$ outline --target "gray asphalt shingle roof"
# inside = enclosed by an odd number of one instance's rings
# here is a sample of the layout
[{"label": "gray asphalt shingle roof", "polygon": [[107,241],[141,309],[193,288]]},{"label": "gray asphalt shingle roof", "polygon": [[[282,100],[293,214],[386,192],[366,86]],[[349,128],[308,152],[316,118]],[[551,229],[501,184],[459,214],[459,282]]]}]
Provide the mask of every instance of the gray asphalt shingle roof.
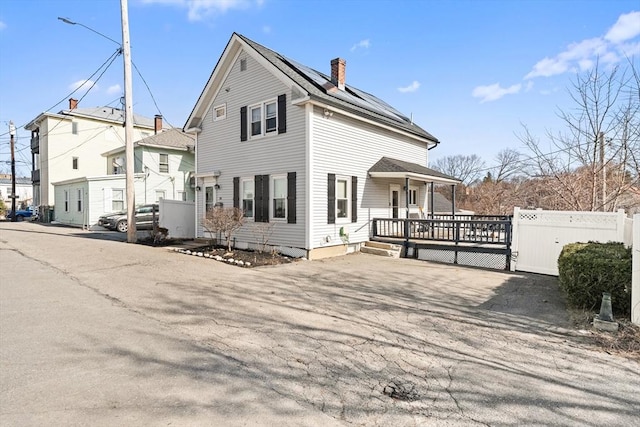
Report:
[{"label": "gray asphalt shingle roof", "polygon": [[179,129],[174,128],[142,139],[136,142],[136,144],[141,145],[165,147],[185,150],[189,147],[194,147],[195,143],[195,139],[190,135],[185,133]]},{"label": "gray asphalt shingle roof", "polygon": [[388,157],[382,157],[379,161],[370,168],[368,172],[391,172],[412,173],[424,175],[456,181],[460,181],[456,178],[445,174],[433,169],[413,163],[390,158]]},{"label": "gray asphalt shingle roof", "polygon": [[[78,115],[97,118],[96,119],[120,122],[124,122],[125,115],[125,111],[117,108],[105,106],[104,107],[82,108],[78,108],[71,110],[64,110],[60,111],[60,114],[69,115]],[[133,121],[135,125],[154,128],[154,119],[139,115],[134,113],[133,117]]]},{"label": "gray asphalt shingle roof", "polygon": [[311,98],[371,120],[385,124],[434,142],[438,142],[437,138],[415,124],[408,118],[385,102],[374,96],[347,84],[344,91],[337,89],[331,82],[330,76],[312,69],[296,62],[239,34],[235,34],[254,49],[268,61],[293,80],[297,84],[309,93]]}]

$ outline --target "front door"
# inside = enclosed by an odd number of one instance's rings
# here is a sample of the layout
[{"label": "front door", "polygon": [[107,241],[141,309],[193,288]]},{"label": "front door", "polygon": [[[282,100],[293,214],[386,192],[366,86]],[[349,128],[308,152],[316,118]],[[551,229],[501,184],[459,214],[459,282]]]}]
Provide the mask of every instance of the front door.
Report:
[{"label": "front door", "polygon": [[400,185],[390,185],[390,200],[389,205],[391,209],[391,218],[395,219],[399,218],[399,212],[400,190]]}]

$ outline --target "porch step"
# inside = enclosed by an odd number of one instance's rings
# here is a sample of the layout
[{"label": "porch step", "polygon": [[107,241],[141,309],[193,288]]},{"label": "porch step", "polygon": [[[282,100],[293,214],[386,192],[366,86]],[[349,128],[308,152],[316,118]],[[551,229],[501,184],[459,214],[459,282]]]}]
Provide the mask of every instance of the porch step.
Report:
[{"label": "porch step", "polygon": [[382,256],[396,258],[400,258],[401,247],[397,245],[386,243],[370,241],[366,241],[361,248],[361,252],[366,253]]}]

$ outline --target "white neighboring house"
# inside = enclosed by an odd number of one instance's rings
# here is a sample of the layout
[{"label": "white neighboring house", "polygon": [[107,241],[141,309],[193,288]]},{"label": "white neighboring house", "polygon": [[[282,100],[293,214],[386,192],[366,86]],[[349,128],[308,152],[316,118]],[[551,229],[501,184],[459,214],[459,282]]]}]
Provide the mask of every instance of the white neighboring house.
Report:
[{"label": "white neighboring house", "polygon": [[[137,198],[135,203],[155,203],[161,198],[171,200],[194,201],[195,193],[189,181],[195,169],[195,147],[194,137],[185,133],[178,129],[171,129],[145,138],[134,143],[134,173],[139,174],[144,174],[145,191],[142,198]],[[124,147],[102,153],[106,159],[108,174],[123,174],[126,167]]]},{"label": "white neighboring house", "polygon": [[[135,173],[134,177],[135,197],[136,205],[156,203],[161,199],[187,201],[194,201],[194,190],[190,187],[189,180],[194,170],[194,138],[176,129],[172,129],[142,139],[134,144]],[[99,217],[106,213],[122,211],[126,209],[126,179],[124,173],[126,169],[124,147],[104,153],[102,159],[106,163],[108,171],[106,175],[83,177],[53,183],[55,190],[55,221],[66,225],[79,226],[91,229],[96,225]]]},{"label": "white neighboring house", "polygon": [[[49,211],[55,203],[53,183],[88,176],[107,174],[102,153],[125,146],[124,126],[124,111],[113,107],[78,108],[78,100],[69,99],[69,110],[63,110],[57,113],[46,112],[42,113],[24,127],[31,132],[32,176],[34,205],[40,207],[41,218],[46,221],[50,218]],[[163,128],[162,117],[148,118],[134,114],[134,141],[151,135]]]},{"label": "white neighboring house", "polygon": [[[15,190],[17,198],[16,199],[16,206],[22,206],[26,207],[32,205],[33,191],[31,181],[31,179],[26,177],[16,177]],[[11,195],[12,193],[12,182],[11,175],[0,175],[0,197],[4,202],[7,210],[11,209],[12,203]]]},{"label": "white neighboring house", "polygon": [[237,247],[256,247],[262,238],[260,228],[272,228],[268,244],[286,254],[316,258],[341,254],[358,249],[369,238],[371,218],[407,218],[423,209],[428,212],[428,194],[434,183],[455,185],[459,180],[428,168],[428,151],[438,145],[439,141],[404,115],[381,100],[345,83],[346,62],[338,58],[332,61],[330,75],[313,70],[234,32],[185,125],[186,132],[196,132],[196,180],[200,191],[196,191],[196,235],[205,236],[200,220],[216,203],[243,208],[248,223],[235,233]]}]

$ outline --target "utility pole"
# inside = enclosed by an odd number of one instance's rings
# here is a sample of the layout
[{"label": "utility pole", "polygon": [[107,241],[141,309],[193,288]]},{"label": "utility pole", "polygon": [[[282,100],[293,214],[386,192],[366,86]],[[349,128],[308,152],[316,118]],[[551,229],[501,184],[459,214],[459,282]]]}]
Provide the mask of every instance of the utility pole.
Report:
[{"label": "utility pole", "polygon": [[16,182],[15,159],[15,145],[14,138],[16,133],[16,129],[13,121],[9,121],[10,137],[11,163],[11,167],[12,183],[11,181],[12,188],[11,192],[12,206],[12,215],[11,222],[17,222],[16,207]]},{"label": "utility pole", "polygon": [[599,135],[600,145],[600,162],[602,177],[602,211],[605,212],[607,211],[606,194],[607,190],[606,179],[605,151],[605,142],[604,133],[600,131]]},{"label": "utility pole", "polygon": [[134,160],[133,143],[133,108],[131,60],[131,55],[128,16],[128,4],[127,0],[121,0],[122,38],[122,42],[124,69],[125,120],[125,146],[126,168],[125,172],[126,184],[127,216],[128,229],[127,232],[127,243],[135,243],[137,239],[135,216]]}]

